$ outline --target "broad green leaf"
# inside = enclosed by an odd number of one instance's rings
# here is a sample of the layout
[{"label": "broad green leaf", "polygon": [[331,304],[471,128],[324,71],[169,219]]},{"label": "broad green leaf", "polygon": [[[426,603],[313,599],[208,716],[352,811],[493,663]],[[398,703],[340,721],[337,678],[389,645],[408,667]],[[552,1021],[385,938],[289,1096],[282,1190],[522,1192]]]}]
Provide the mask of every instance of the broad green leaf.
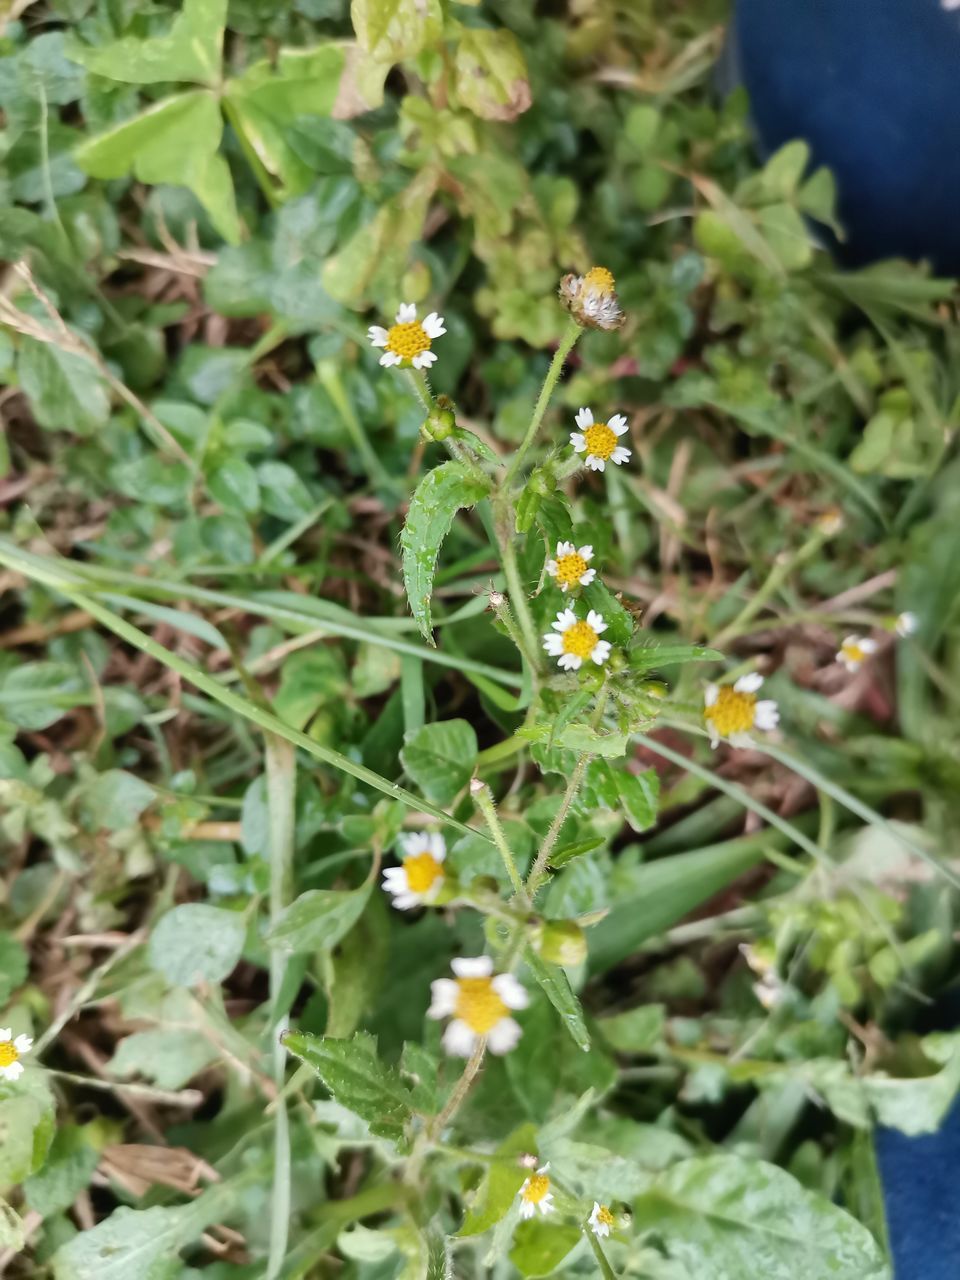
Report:
[{"label": "broad green leaf", "polygon": [[660,670],[667,667],[695,661],[724,661],[724,656],[716,650],[697,645],[677,644],[653,640],[648,633],[640,632],[638,643],[631,647],[628,655],[631,669],[640,672]]},{"label": "broad green leaf", "polygon": [[795,1280],[802,1276],[836,1280],[889,1280],[890,1272],[878,1243],[862,1224],[830,1201],[809,1191],[777,1166],[729,1155],[714,1155],[681,1162],[658,1176],[652,1189],[634,1202],[636,1231],[655,1230],[665,1243],[669,1254],[693,1275],[718,1280]]},{"label": "broad green leaf", "polygon": [[525,59],[515,36],[507,29],[472,28],[462,30],[457,44],[454,66],[455,92],[461,104],[484,120],[512,121],[529,108],[532,100]]},{"label": "broad green leaf", "polygon": [[121,769],[113,769],[99,775],[84,793],[84,804],[86,815],[95,829],[118,831],[135,823],[141,814],[157,797],[154,788],[133,774]]},{"label": "broad green leaf", "polygon": [[591,972],[600,972],[623,960],[648,939],[668,929],[762,858],[764,847],[772,840],[769,832],[726,842],[696,851],[659,859],[634,869],[615,883],[613,904],[609,914],[589,931],[589,961]]},{"label": "broad green leaf", "polygon": [[398,1075],[379,1060],[375,1039],[364,1033],[358,1033],[350,1040],[313,1036],[305,1033],[289,1032],[282,1039],[287,1050],[312,1068],[336,1100],[367,1122],[372,1133],[398,1143],[403,1143],[405,1127],[412,1117],[410,1093]]},{"label": "broad green leaf", "polygon": [[83,1139],[82,1131],[73,1125],[60,1130],[55,1139],[46,1162],[43,1167],[24,1182],[24,1194],[27,1207],[45,1218],[68,1210],[82,1191],[90,1185],[91,1177],[99,1162],[100,1152]]},{"label": "broad green leaf", "polygon": [[580,1003],[563,969],[544,961],[530,946],[525,949],[525,960],[533,976],[559,1015],[562,1023],[580,1049],[586,1051],[590,1050],[590,1038],[586,1028]]},{"label": "broad green leaf", "polygon": [[254,469],[246,459],[238,456],[232,456],[223,460],[211,473],[208,480],[208,486],[211,496],[227,510],[246,515],[255,513],[259,507],[259,487]]},{"label": "broad green leaf", "polygon": [[106,1068],[114,1076],[121,1079],[139,1075],[165,1089],[177,1090],[185,1086],[188,1082],[220,1057],[218,1047],[199,1031],[178,1027],[169,1030],[158,1028],[133,1033],[120,1040]]},{"label": "broad green leaf", "polygon": [[59,1249],[53,1258],[53,1280],[151,1280],[167,1277],[169,1260],[183,1247],[193,1241],[212,1223],[218,1220],[230,1207],[233,1195],[228,1183],[206,1192],[192,1202],[173,1208],[153,1207],[142,1211],[121,1207],[91,1229],[81,1232]]},{"label": "broad green leaf", "polygon": [[595,1025],[609,1045],[617,1051],[629,1053],[651,1053],[662,1043],[665,1026],[665,1005],[649,1003],[623,1013],[599,1019]]},{"label": "broad green leaf", "polygon": [[401,758],[404,768],[409,776],[430,800],[440,805],[449,805],[469,781],[475,769],[478,751],[476,732],[466,720],[457,719],[427,724],[406,736]]},{"label": "broad green leaf", "polygon": [[489,484],[474,476],[462,463],[452,460],[441,464],[429,472],[420,483],[410,503],[401,539],[403,574],[409,604],[423,636],[432,644],[431,597],[439,550],[459,509],[472,507],[489,492]]},{"label": "broad green leaf", "polygon": [[467,1200],[467,1215],[457,1235],[461,1237],[480,1235],[496,1224],[508,1213],[529,1170],[519,1163],[519,1156],[537,1153],[537,1130],[535,1125],[527,1123],[516,1130],[495,1150],[496,1159],[473,1196]]},{"label": "broad green leaf", "polygon": [[94,46],[73,44],[69,55],[88,70],[111,79],[134,84],[188,81],[216,86],[221,75],[221,52],[227,9],[227,0],[183,0],[182,8],[166,35],[141,39],[130,37]]},{"label": "broad green leaf", "polygon": [[551,1275],[564,1259],[583,1237],[580,1229],[572,1224],[554,1221],[540,1217],[521,1222],[515,1231],[513,1246],[509,1255],[511,1261],[524,1277],[538,1277]]},{"label": "broad green leaf", "polygon": [[65,712],[85,700],[77,674],[70,664],[51,661],[41,661],[13,667],[0,676],[0,715],[17,727],[30,730],[44,729],[59,719]]},{"label": "broad green leaf", "polygon": [[351,0],[351,19],[358,42],[362,49],[375,60],[395,62],[412,57],[429,45],[439,40],[442,32],[442,14],[439,0]]},{"label": "broad green leaf", "polygon": [[222,120],[216,96],[207,90],[193,90],[163,100],[139,115],[85,142],[76,152],[77,164],[93,176],[105,179],[121,177],[131,172],[140,181],[153,184],[167,183],[189,187],[205,208],[217,229],[230,244],[239,244],[240,228],[232,182],[226,160],[217,154],[222,134]]},{"label": "broad green leaf", "polygon": [[338,650],[322,645],[293,654],[284,662],[279,689],[274,700],[274,711],[285,721],[298,729],[303,729],[321,707],[343,698],[346,690],[346,675],[342,656]]},{"label": "broad green leaf", "polygon": [[28,954],[22,944],[12,933],[0,930],[0,1009],[6,1004],[10,996],[25,981],[29,968]]},{"label": "broad green leaf", "polygon": [[636,774],[624,769],[615,770],[615,783],[624,814],[629,824],[635,832],[643,832],[656,824],[658,812],[659,786],[659,776],[652,768]]},{"label": "broad green leaf", "polygon": [[281,914],[267,936],[270,947],[287,952],[307,952],[331,949],[353,928],[367,904],[373,882],[369,879],[359,888],[352,891],[322,890],[308,890],[295,899]]},{"label": "broad green leaf", "polygon": [[390,948],[390,925],[386,894],[376,893],[371,896],[356,926],[349,931],[329,958],[327,988],[329,1008],[325,1032],[336,1039],[352,1036],[366,1011],[375,1005],[382,989],[386,963]]},{"label": "broad green leaf", "polygon": [[245,919],[239,913],[200,903],[189,903],[175,907],[160,919],[150,936],[147,953],[150,966],[163,975],[171,985],[190,987],[204,982],[219,983],[229,976],[239,960],[246,934]]},{"label": "broad green leaf", "polygon": [[45,1074],[28,1065],[25,1072],[16,1083],[4,1083],[0,1097],[0,1191],[22,1182],[43,1165],[54,1134],[55,1120],[55,1105]]},{"label": "broad green leaf", "polygon": [[110,403],[107,388],[94,363],[83,356],[60,348],[53,343],[41,342],[25,336],[21,341],[17,363],[17,370],[20,383],[38,423],[43,427],[80,435],[89,435],[106,424],[110,416]]}]

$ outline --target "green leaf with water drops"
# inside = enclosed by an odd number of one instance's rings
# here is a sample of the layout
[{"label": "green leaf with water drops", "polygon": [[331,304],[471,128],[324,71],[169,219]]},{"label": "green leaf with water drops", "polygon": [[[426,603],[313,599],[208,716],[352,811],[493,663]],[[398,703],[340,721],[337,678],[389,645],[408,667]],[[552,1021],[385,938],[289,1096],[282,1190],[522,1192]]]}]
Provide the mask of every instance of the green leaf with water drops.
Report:
[{"label": "green leaf with water drops", "polygon": [[436,467],[426,475],[417,488],[411,501],[401,538],[403,577],[410,606],[421,632],[430,643],[434,643],[432,635],[431,600],[439,550],[452,525],[454,517],[459,510],[471,508],[489,492],[489,483],[460,462],[448,461]]}]

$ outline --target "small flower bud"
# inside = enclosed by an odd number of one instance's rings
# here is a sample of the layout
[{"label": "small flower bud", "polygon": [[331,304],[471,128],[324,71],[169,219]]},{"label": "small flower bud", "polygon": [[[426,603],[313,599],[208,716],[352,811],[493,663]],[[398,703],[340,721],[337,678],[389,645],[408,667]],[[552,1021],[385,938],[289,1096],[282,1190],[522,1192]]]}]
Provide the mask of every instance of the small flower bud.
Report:
[{"label": "small flower bud", "polygon": [[470,781],[469,786],[470,793],[475,796],[482,792],[485,788],[486,785],[479,777],[473,776]]},{"label": "small flower bud", "polygon": [[438,442],[442,441],[450,437],[456,429],[456,417],[452,400],[445,396],[441,396],[436,399],[435,405],[428,415],[423,425],[422,430],[426,438]]}]

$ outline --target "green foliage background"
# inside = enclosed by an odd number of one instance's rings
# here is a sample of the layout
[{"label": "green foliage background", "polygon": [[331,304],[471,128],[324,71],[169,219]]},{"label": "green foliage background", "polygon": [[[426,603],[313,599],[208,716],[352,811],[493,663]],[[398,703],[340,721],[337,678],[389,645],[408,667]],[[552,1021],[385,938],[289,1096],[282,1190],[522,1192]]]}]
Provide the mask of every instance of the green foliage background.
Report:
[{"label": "green foliage background", "polygon": [[[0,37],[3,197],[0,213],[0,588],[0,1024],[37,1038],[20,1081],[0,1081],[0,1246],[10,1275],[122,1279],[632,1275],[655,1280],[859,1280],[891,1275],[870,1129],[877,1120],[913,1133],[935,1130],[960,1085],[960,1035],[936,1031],[927,1006],[956,980],[958,475],[960,359],[955,285],[898,262],[845,274],[819,249],[808,218],[835,226],[833,181],[796,142],[758,166],[741,94],[719,103],[709,89],[725,7],[663,0],[449,3],[445,0],[187,0],[181,7],[130,0],[53,0],[19,9]],[[585,333],[549,408],[508,539],[538,632],[565,602],[541,572],[558,536],[593,543],[602,577],[583,594],[626,657],[605,715],[589,677],[535,680],[487,598],[506,587],[484,480],[520,444],[567,319],[556,298],[560,276],[600,262],[614,271],[627,322],[619,333]],[[454,1114],[460,1065],[444,1058],[426,1005],[453,956],[503,951],[509,924],[531,1000],[518,1049],[484,1069]],[[425,413],[410,381],[379,366],[365,334],[403,301],[446,316],[431,386],[452,399],[468,466],[421,432]],[[782,736],[748,751],[710,752],[700,730],[703,684],[758,667],[780,706]],[[403,828],[443,825],[451,870],[472,900],[401,916],[378,883]],[[630,417],[633,464],[572,481],[565,460],[576,408]],[[483,777],[520,876],[555,834],[549,879],[527,919],[509,915],[511,879],[467,785]],[[519,1222],[525,1153],[550,1162],[558,1212]],[[874,633],[880,652],[853,677],[833,661],[846,632]],[[618,1229],[601,1247],[584,1224],[595,1199],[614,1207]],[[758,1001],[740,943],[777,990],[772,1009]],[[900,640],[893,622],[908,609],[919,628]],[[581,769],[565,821],[564,786]]]}]

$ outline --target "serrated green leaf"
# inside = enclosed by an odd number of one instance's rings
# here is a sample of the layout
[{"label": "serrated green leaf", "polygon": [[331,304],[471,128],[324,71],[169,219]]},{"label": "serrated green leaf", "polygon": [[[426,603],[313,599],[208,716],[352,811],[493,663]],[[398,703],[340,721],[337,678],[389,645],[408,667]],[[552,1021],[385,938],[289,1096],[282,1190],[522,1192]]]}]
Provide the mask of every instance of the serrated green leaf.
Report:
[{"label": "serrated green leaf", "polygon": [[539,1277],[551,1275],[582,1238],[581,1230],[572,1224],[553,1222],[540,1217],[519,1223],[514,1236],[514,1242],[509,1255],[511,1261],[524,1277]]},{"label": "serrated green leaf", "polygon": [[214,85],[219,81],[221,69],[221,52],[227,9],[227,0],[183,0],[183,6],[167,34],[143,39],[129,37],[95,46],[75,44],[70,48],[70,56],[88,70],[111,79],[134,84],[188,81]]},{"label": "serrated green leaf", "polygon": [[669,1255],[682,1263],[692,1275],[710,1276],[711,1280],[796,1280],[797,1276],[828,1277],[832,1280],[889,1280],[890,1270],[876,1241],[862,1224],[826,1199],[811,1192],[784,1171],[772,1165],[729,1155],[714,1155],[681,1162],[659,1175],[653,1188],[633,1203],[637,1231],[654,1230],[664,1239]]},{"label": "serrated green leaf", "polygon": [[336,1100],[367,1122],[372,1133],[398,1143],[403,1141],[405,1127],[412,1117],[411,1096],[399,1076],[380,1061],[374,1038],[364,1033],[358,1033],[350,1040],[314,1036],[299,1032],[289,1032],[282,1038],[285,1048],[312,1068]]},{"label": "serrated green leaf", "polygon": [[240,227],[232,181],[226,161],[217,154],[223,127],[218,101],[212,92],[197,89],[165,99],[138,116],[88,140],[77,149],[75,159],[82,169],[93,176],[105,179],[121,177],[130,172],[143,183],[167,183],[189,187],[207,211],[218,230],[230,244],[239,244]]},{"label": "serrated green leaf", "polygon": [[496,1158],[470,1202],[464,1222],[457,1234],[461,1237],[480,1235],[501,1220],[509,1211],[528,1172],[527,1168],[519,1163],[518,1156],[537,1153],[537,1128],[528,1122],[513,1132],[495,1151]]},{"label": "serrated green leaf", "polygon": [[272,948],[288,952],[307,952],[331,949],[352,929],[362,914],[370,895],[372,880],[368,879],[360,888],[350,891],[324,890],[310,890],[300,895],[283,911],[267,935],[267,941]]},{"label": "serrated green leaf", "polygon": [[590,1049],[590,1041],[579,1000],[573,991],[563,969],[544,961],[530,946],[525,949],[525,959],[531,973],[559,1015],[562,1023],[578,1047],[586,1052]]},{"label": "serrated green leaf", "polygon": [[239,960],[246,934],[245,918],[238,913],[202,903],[189,903],[175,907],[161,918],[151,934],[147,949],[149,964],[172,985],[190,987],[204,982],[219,983],[229,976]]},{"label": "serrated green leaf", "polygon": [[475,769],[478,751],[476,732],[466,720],[457,719],[428,724],[405,736],[405,744],[401,753],[401,760],[407,773],[429,799],[440,805],[450,804],[469,781]]},{"label": "serrated green leaf", "polygon": [[532,100],[525,58],[516,37],[508,29],[466,28],[461,30],[454,63],[454,88],[460,103],[483,120],[512,121],[529,108]]}]

